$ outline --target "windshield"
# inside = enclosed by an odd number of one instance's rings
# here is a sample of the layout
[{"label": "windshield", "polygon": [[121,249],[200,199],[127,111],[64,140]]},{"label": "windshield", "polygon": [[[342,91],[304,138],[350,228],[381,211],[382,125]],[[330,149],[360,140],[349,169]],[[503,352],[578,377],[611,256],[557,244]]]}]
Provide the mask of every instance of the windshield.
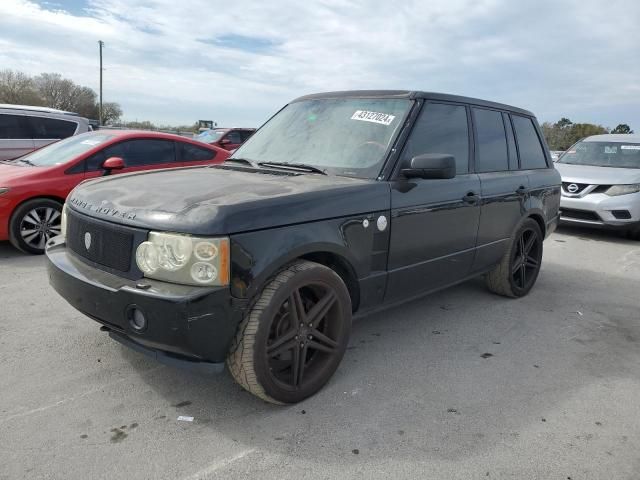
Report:
[{"label": "windshield", "polygon": [[16,162],[20,162],[34,166],[50,166],[63,164],[92,149],[98,145],[103,143],[115,137],[114,136],[102,133],[90,133],[82,135],[74,136],[59,141],[49,145],[17,159]]},{"label": "windshield", "polygon": [[201,133],[194,138],[197,140],[206,143],[212,143],[218,141],[224,134],[227,130],[208,130]]},{"label": "windshield", "polygon": [[559,158],[558,163],[622,168],[640,168],[640,143],[606,142],[589,142],[581,141],[573,146],[563,155]]},{"label": "windshield", "polygon": [[232,157],[245,159],[254,162],[307,164],[331,174],[369,178],[377,178],[388,150],[398,133],[412,104],[408,99],[373,99],[343,98],[309,100],[289,104],[251,137]]}]

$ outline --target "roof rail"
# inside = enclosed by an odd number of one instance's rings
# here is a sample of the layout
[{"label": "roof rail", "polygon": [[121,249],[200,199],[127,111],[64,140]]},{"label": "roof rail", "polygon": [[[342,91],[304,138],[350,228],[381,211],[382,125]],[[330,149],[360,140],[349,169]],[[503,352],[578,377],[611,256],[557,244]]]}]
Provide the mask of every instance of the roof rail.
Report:
[{"label": "roof rail", "polygon": [[13,104],[0,104],[0,108],[5,109],[9,109],[30,111],[59,114],[64,115],[80,116],[78,113],[61,110],[48,107],[38,106],[17,105]]}]

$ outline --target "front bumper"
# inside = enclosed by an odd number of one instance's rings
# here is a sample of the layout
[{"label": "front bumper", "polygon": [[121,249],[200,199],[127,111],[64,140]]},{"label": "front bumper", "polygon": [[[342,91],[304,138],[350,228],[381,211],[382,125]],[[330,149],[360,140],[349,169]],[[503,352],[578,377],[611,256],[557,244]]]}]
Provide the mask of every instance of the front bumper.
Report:
[{"label": "front bumper", "polygon": [[[214,288],[179,285],[145,279],[141,281],[132,281],[89,266],[68,250],[62,238],[58,237],[47,245],[47,265],[50,283],[56,291],[76,309],[103,325],[115,339],[164,363],[205,371],[222,369],[231,342],[243,315],[246,304],[233,298],[227,288]],[[143,313],[147,323],[143,331],[136,331],[130,321],[132,308],[137,308]]]},{"label": "front bumper", "polygon": [[[562,223],[607,228],[628,228],[640,223],[640,193],[629,194],[612,197],[602,193],[592,193],[582,197],[571,197],[563,195],[560,202],[560,219]],[[628,211],[628,215],[622,213]]]}]

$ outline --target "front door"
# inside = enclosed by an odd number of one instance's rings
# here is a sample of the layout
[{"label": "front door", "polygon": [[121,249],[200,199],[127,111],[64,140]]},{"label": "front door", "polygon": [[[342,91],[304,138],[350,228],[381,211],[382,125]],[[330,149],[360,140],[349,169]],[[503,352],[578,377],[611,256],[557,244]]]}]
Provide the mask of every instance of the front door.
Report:
[{"label": "front door", "polygon": [[[480,180],[469,168],[470,151],[468,111],[465,105],[428,102],[423,107],[400,158],[392,185],[391,200],[392,211],[388,265],[388,281],[385,302],[392,302],[437,289],[461,280],[469,275],[474,256],[480,212]],[[436,153],[449,154],[455,157],[457,174],[454,179],[403,179],[398,171],[413,157],[425,153]]]}]

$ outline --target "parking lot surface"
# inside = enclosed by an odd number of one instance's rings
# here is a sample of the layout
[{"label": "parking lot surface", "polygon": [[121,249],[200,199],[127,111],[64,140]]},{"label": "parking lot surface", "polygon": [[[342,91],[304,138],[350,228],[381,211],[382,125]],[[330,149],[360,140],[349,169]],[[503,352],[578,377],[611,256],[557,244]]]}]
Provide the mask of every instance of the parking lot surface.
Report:
[{"label": "parking lot surface", "polygon": [[[355,322],[349,349],[339,370],[323,391],[297,406],[279,407],[264,403],[236,386],[227,373],[210,378],[160,365],[110,340],[97,325],[74,310],[48,286],[44,257],[25,256],[0,242],[0,479],[29,478],[91,479],[108,478],[147,479],[251,478],[444,478],[640,479],[640,244],[609,233],[563,229],[546,240],[543,268],[537,285],[528,297],[514,301],[490,294],[478,279]],[[193,421],[178,420],[179,416],[193,417]]]}]

